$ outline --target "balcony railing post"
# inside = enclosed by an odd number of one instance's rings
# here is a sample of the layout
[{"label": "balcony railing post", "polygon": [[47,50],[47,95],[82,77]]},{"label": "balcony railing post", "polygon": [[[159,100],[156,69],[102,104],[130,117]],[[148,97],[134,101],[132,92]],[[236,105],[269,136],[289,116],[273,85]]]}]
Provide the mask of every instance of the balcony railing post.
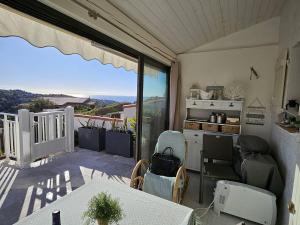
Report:
[{"label": "balcony railing post", "polygon": [[20,142],[17,153],[17,164],[21,167],[27,167],[30,165],[31,159],[31,129],[30,118],[30,114],[29,110],[25,109],[20,109],[22,110],[18,110],[19,124],[19,138]]},{"label": "balcony railing post", "polygon": [[4,141],[4,148],[6,159],[6,161],[9,161],[10,153],[10,148],[9,131],[9,126],[7,116],[8,115],[4,114],[3,127],[4,125],[4,135],[3,133]]},{"label": "balcony railing post", "polygon": [[66,140],[66,151],[69,152],[73,152],[74,150],[74,108],[70,106],[69,106],[65,108],[66,116],[65,120]]}]

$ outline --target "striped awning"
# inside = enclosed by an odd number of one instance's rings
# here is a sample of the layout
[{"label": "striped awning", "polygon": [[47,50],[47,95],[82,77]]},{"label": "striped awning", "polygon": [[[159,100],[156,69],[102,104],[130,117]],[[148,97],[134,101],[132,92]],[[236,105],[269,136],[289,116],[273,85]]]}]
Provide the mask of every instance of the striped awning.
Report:
[{"label": "striped awning", "polygon": [[133,71],[137,72],[137,59],[131,57],[116,51],[107,48],[90,40],[77,35],[40,20],[27,15],[12,9],[0,4],[0,37],[4,37],[15,36],[23,38],[36,47],[54,47],[61,51],[64,54],[79,54],[86,60],[98,59],[103,64],[110,64],[117,68],[121,67],[129,71]]}]

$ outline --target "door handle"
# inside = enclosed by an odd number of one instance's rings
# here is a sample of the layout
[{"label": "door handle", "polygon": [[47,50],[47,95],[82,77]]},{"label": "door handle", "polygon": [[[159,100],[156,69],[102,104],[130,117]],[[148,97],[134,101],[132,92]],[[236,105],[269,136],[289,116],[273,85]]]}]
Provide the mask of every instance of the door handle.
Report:
[{"label": "door handle", "polygon": [[214,106],[214,105],[213,101],[210,105],[210,106]]}]

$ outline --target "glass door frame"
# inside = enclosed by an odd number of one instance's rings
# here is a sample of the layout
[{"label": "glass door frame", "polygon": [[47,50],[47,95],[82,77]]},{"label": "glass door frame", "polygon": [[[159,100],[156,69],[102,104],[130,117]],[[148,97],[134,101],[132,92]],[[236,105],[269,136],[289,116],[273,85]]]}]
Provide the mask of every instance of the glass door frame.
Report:
[{"label": "glass door frame", "polygon": [[[165,129],[168,129],[169,123],[170,85],[170,66],[165,65],[124,44],[82,23],[50,7],[36,0],[1,0],[1,3],[26,14],[54,25],[78,35],[84,37],[127,55],[137,59],[138,61],[137,95],[137,123],[136,155],[134,156],[136,160],[140,160],[141,150],[141,145],[142,111],[143,89],[144,65],[145,63],[161,69],[161,70],[166,71],[167,77],[167,112],[165,125]],[[156,52],[157,50],[147,46]],[[133,36],[131,37],[141,42]]]},{"label": "glass door frame", "polygon": [[141,158],[142,138],[142,134],[143,112],[143,105],[144,77],[144,70],[145,64],[147,64],[158,68],[165,72],[166,72],[167,77],[166,81],[167,93],[167,105],[165,125],[165,129],[166,131],[169,127],[169,121],[170,99],[170,67],[164,65],[144,55],[141,55],[138,60],[138,71],[137,92],[137,119],[136,130],[137,128],[136,135],[136,153],[135,158],[138,162]]}]

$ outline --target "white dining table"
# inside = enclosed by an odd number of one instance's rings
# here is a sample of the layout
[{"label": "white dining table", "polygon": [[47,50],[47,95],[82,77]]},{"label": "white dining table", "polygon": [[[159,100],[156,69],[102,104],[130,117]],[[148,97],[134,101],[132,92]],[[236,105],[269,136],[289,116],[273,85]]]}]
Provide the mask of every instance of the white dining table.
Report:
[{"label": "white dining table", "polygon": [[103,179],[93,180],[91,182],[84,185],[67,195],[59,199],[45,207],[37,211],[14,224],[17,225],[52,225],[52,212],[56,210],[60,210],[61,220],[61,225],[83,225],[85,221],[82,216],[83,212],[87,210],[89,200],[98,193],[105,192],[109,193],[113,197],[119,199],[122,208],[125,215],[123,219],[117,224],[124,225],[193,225],[193,209],[172,202],[146,193],[132,188],[127,185]]}]

